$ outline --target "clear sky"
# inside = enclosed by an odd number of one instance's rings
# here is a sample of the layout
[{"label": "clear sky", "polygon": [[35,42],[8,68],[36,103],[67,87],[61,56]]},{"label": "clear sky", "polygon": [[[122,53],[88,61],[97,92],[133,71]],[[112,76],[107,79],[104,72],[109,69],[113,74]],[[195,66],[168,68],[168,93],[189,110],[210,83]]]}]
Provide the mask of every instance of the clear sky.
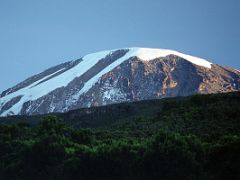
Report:
[{"label": "clear sky", "polygon": [[0,0],[0,91],[12,86],[30,76],[40,72],[51,66],[67,61],[77,59],[86,54],[102,50],[133,46],[174,49],[185,53],[205,58],[216,64],[226,65],[240,70],[240,0],[126,0]]}]

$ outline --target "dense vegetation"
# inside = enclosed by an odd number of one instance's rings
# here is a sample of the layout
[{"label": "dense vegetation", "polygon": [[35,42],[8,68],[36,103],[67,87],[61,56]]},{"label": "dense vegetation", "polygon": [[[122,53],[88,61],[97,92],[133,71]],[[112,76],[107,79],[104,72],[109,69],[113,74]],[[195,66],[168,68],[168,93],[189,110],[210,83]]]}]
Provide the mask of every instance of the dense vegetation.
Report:
[{"label": "dense vegetation", "polygon": [[[228,94],[204,95],[199,95],[183,98],[175,98],[166,100],[154,101],[143,101],[141,106],[146,106],[147,110],[143,113],[134,114],[131,118],[123,117],[117,121],[111,120],[111,122],[96,128],[74,128],[56,116],[45,116],[37,126],[32,126],[24,122],[20,122],[13,124],[0,124],[0,179],[22,179],[26,180],[35,179],[56,179],[60,180],[75,179],[97,179],[101,180],[126,179],[149,179],[210,179],[240,179],[240,93],[230,93]],[[130,110],[132,105],[126,105],[127,111],[131,114]]]}]

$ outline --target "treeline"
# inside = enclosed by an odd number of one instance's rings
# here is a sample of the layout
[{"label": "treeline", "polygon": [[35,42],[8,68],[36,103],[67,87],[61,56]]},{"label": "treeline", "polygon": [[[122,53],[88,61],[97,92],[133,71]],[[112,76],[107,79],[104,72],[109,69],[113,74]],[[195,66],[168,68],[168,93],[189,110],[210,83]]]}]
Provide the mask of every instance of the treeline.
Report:
[{"label": "treeline", "polygon": [[239,179],[240,175],[239,166],[240,168],[240,135],[232,135],[222,136],[212,141],[193,135],[185,135],[171,132],[167,132],[160,130],[154,134],[149,136],[138,136],[124,130],[118,129],[113,130],[99,129],[73,129],[66,127],[62,121],[55,117],[50,116],[42,120],[38,127],[32,128],[27,124],[23,123],[12,125],[0,125],[0,179],[20,179],[25,180],[56,179],[60,180],[64,179],[95,179],[110,180],[117,179],[122,180],[127,179],[131,180],[152,179]]}]

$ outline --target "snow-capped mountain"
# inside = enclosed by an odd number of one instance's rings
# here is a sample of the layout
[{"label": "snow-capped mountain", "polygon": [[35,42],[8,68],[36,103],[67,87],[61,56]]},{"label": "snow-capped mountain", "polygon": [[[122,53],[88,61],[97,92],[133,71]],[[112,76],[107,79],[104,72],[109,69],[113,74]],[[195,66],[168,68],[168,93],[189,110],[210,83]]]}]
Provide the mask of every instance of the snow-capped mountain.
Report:
[{"label": "snow-capped mountain", "polygon": [[84,107],[99,106],[114,103],[169,97],[190,95],[198,93],[211,93],[235,91],[240,90],[240,71],[220,66],[203,59],[181,53],[176,51],[163,49],[135,48],[125,48],[113,50],[104,51],[87,55],[77,60],[64,63],[48,69],[41,73],[31,77],[11,88],[3,92],[0,97],[0,116],[17,115],[29,115],[42,114],[54,112],[64,112],[74,109]]}]

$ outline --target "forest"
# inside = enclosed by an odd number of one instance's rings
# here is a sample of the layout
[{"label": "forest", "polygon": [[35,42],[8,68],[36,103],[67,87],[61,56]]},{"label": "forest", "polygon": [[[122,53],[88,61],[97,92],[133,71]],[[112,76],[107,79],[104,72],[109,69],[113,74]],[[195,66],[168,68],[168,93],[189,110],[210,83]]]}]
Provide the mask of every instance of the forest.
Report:
[{"label": "forest", "polygon": [[[72,179],[95,180],[137,180],[176,179],[181,180],[202,179],[206,180],[233,179],[240,179],[240,92],[232,92],[234,93],[203,95],[197,95],[180,98],[172,98],[164,100],[146,101],[123,105],[131,115],[131,105],[135,108],[141,107],[148,110],[130,117],[124,116],[119,120],[115,121],[114,112],[118,113],[114,107],[108,118],[109,111],[105,111],[105,115],[100,118],[107,117],[103,124],[83,127],[73,125],[77,123],[68,123],[65,115],[49,115],[41,116],[41,120],[34,125],[28,120],[20,120],[8,124],[5,120],[0,122],[0,180],[33,180],[52,179],[65,180]],[[82,121],[75,116],[74,122]],[[16,117],[20,119],[25,117]]]}]

